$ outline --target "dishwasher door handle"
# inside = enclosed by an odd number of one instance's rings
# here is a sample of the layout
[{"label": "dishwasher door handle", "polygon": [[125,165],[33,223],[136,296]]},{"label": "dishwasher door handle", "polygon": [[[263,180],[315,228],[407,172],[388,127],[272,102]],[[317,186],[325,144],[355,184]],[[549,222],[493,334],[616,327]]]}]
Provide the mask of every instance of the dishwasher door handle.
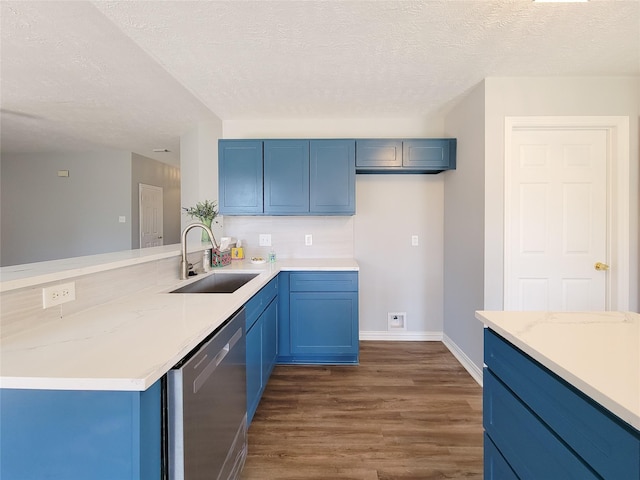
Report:
[{"label": "dishwasher door handle", "polygon": [[211,375],[224,359],[233,347],[242,336],[242,328],[239,328],[229,341],[215,356],[206,366],[200,374],[196,378],[193,383],[193,392],[197,393]]}]

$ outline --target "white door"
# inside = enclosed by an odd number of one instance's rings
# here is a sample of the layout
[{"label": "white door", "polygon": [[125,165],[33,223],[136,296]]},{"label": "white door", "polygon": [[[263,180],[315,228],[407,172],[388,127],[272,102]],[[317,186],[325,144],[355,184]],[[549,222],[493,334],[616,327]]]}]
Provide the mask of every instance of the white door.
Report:
[{"label": "white door", "polygon": [[506,155],[505,178],[505,310],[591,311],[607,309],[607,271],[594,268],[597,262],[608,264],[608,233],[607,183],[609,155],[607,130],[571,128],[525,128],[514,128],[511,132],[510,155]]},{"label": "white door", "polygon": [[152,186],[151,185],[139,184],[139,208],[140,216],[139,220],[140,230],[140,248],[143,248],[163,245],[163,191],[162,187]]}]

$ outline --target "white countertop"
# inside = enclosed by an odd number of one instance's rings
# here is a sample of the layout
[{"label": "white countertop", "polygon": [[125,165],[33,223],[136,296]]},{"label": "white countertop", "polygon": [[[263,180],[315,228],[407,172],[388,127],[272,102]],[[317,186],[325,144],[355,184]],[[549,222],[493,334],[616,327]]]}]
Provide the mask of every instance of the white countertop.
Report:
[{"label": "white countertop", "polygon": [[[178,280],[171,286],[155,286],[44,325],[0,340],[0,388],[11,388],[73,390],[117,390],[140,391],[146,390],[280,272],[297,270],[358,271],[358,264],[352,259],[324,259],[293,259],[257,265],[244,261],[234,261],[231,266],[213,270],[212,274],[221,271],[229,272],[256,271],[258,276],[232,294],[170,294],[166,292],[203,278],[201,274],[192,280],[182,281]],[[80,265],[79,270],[93,269],[98,267]]]},{"label": "white countertop", "polygon": [[491,329],[626,422],[640,431],[640,314],[628,312],[523,312],[479,311],[475,316]]}]

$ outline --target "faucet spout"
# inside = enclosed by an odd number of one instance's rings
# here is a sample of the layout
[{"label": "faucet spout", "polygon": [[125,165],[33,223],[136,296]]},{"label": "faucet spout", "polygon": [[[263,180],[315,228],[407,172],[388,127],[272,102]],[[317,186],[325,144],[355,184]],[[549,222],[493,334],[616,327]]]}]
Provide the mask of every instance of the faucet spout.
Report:
[{"label": "faucet spout", "polygon": [[187,233],[191,230],[196,227],[202,228],[208,234],[212,248],[217,249],[219,248],[211,229],[206,225],[202,223],[197,222],[191,224],[184,228],[181,235],[181,252],[180,275],[180,279],[184,280],[188,278],[187,246],[186,241]]}]

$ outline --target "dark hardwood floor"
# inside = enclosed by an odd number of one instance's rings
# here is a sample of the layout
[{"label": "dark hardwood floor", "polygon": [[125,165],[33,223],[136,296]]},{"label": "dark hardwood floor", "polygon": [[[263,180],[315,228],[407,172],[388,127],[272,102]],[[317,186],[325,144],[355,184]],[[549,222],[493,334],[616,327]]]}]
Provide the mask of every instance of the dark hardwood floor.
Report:
[{"label": "dark hardwood floor", "polygon": [[360,366],[276,366],[249,430],[249,452],[242,480],[329,480],[333,479],[384,480],[482,479],[482,390],[441,342],[384,342],[362,341],[360,345]]}]

